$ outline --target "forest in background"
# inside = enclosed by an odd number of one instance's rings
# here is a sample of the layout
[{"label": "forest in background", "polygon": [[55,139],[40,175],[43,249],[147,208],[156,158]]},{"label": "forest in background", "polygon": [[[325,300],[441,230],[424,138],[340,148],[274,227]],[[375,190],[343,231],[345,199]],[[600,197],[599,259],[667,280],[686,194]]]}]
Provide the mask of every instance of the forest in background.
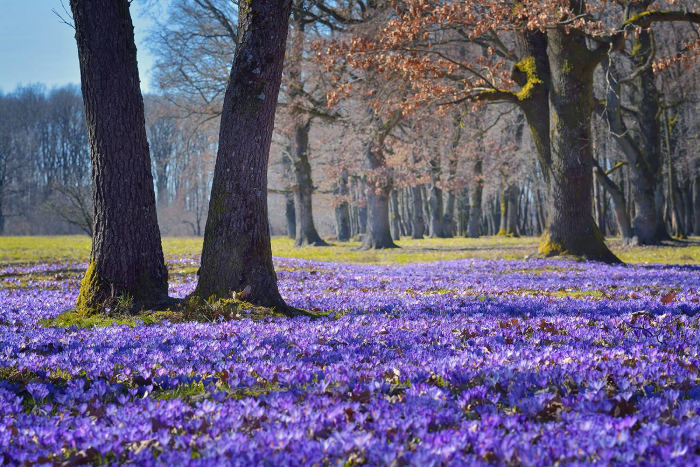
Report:
[{"label": "forest in background", "polygon": [[[516,42],[511,31],[475,39],[456,32],[450,40],[399,38],[393,46],[410,52],[416,62],[381,63],[387,21],[405,18],[378,4],[372,20],[362,20],[362,4],[297,0],[294,7],[270,160],[268,201],[272,234],[294,236],[298,245],[321,244],[326,240],[348,240],[367,231],[367,193],[387,190],[391,236],[436,237],[495,235],[541,235],[547,219],[546,182],[524,111],[508,99],[488,103],[457,98],[445,106],[445,76],[435,79],[437,62],[420,62],[421,50],[438,49],[447,62],[458,56],[474,70],[488,70],[496,81],[511,72],[498,60],[511,61]],[[666,233],[679,238],[700,234],[700,158],[698,154],[697,69],[686,60],[661,60],[675,55],[677,47],[696,33],[690,24],[679,22],[652,32],[632,31],[626,39],[631,46],[614,53],[595,70],[591,139],[594,158],[593,216],[603,235],[620,235],[631,240],[640,216],[639,184],[650,177],[654,208]],[[163,235],[202,235],[207,216],[223,96],[237,39],[237,5],[229,0],[174,0],[149,36],[149,45],[158,58],[153,78],[160,92],[144,98],[159,221]],[[89,146],[79,88],[69,87],[48,90],[36,84],[0,96],[0,227],[2,234],[40,234],[91,233],[91,219]],[[368,166],[366,154],[379,146],[382,154],[379,166]],[[620,12],[610,9],[601,11],[601,18],[613,21]]]}]

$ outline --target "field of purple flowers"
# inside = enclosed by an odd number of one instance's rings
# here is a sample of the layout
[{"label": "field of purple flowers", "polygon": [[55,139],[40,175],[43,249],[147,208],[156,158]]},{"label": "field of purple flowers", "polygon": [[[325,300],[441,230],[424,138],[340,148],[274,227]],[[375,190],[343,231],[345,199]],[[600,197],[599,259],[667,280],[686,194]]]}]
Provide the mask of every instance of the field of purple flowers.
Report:
[{"label": "field of purple flowers", "polygon": [[[3,268],[0,275],[0,464],[57,465],[136,463],[140,465],[591,465],[700,465],[700,314],[700,266],[614,266],[556,261],[508,261],[466,260],[397,266],[348,265],[287,259],[276,261],[282,293],[291,305],[330,313],[329,317],[192,323],[97,327],[88,329],[48,327],[42,321],[70,308],[75,302],[82,264],[54,264]],[[184,296],[194,288],[195,276],[183,274],[172,276],[172,295]],[[196,265],[191,256],[170,261],[173,268]]]}]

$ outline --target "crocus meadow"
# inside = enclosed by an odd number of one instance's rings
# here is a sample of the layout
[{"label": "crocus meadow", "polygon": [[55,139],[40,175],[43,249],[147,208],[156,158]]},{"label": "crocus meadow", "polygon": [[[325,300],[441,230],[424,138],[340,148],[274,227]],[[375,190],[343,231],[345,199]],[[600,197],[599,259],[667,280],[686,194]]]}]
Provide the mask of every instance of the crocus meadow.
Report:
[{"label": "crocus meadow", "polygon": [[[611,266],[563,261],[506,261],[464,260],[402,266],[367,266],[280,259],[276,260],[282,294],[292,306],[331,313],[323,318],[286,318],[101,327],[88,329],[46,327],[42,321],[72,307],[76,298],[79,274],[63,276],[63,271],[81,269],[86,265],[54,264],[0,269],[0,464],[23,464],[254,465],[700,465],[700,365],[699,348],[700,268],[676,266]],[[171,277],[171,294],[182,297],[192,291],[197,277],[185,274]],[[172,259],[170,267],[196,266],[196,257]]]}]

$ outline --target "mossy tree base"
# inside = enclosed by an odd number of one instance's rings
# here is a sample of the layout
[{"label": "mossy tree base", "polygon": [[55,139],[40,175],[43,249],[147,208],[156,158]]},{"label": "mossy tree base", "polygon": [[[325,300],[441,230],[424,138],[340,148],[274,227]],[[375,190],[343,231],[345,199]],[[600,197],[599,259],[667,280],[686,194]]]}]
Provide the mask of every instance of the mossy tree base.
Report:
[{"label": "mossy tree base", "polygon": [[560,238],[553,237],[549,232],[545,232],[541,239],[538,250],[538,257],[544,258],[561,257],[568,257],[574,259],[578,259],[603,262],[610,264],[621,264],[622,262],[605,244],[604,240],[598,229],[596,228],[597,235],[593,235],[587,239],[573,239],[570,237],[565,240]]},{"label": "mossy tree base", "polygon": [[98,272],[97,262],[93,260],[90,264],[82,281],[75,309],[75,313],[81,316],[88,317],[103,314],[113,313],[134,315],[141,311],[167,307],[176,305],[179,300],[169,297],[162,287],[154,286],[154,282],[143,273],[136,283],[127,287],[119,287]]}]

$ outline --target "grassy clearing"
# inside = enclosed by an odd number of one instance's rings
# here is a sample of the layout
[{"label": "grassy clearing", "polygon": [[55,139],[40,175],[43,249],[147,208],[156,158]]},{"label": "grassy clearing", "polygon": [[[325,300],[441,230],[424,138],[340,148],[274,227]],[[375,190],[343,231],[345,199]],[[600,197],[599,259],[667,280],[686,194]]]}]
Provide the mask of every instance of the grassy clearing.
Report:
[{"label": "grassy clearing", "polygon": [[[273,255],[281,257],[364,264],[401,264],[470,258],[497,259],[521,259],[536,254],[539,239],[534,237],[516,238],[496,237],[411,240],[403,239],[397,242],[401,249],[377,251],[357,251],[359,242],[336,243],[331,246],[320,248],[314,247],[294,248],[292,239],[277,237],[272,240]],[[90,239],[85,236],[59,236],[55,237],[0,237],[0,265],[57,262],[87,262],[90,254]],[[700,264],[700,238],[696,237],[686,241],[667,242],[662,246],[640,247],[622,247],[618,239],[608,239],[608,243],[614,252],[625,262],[636,264],[656,263],[667,264]],[[182,255],[198,255],[201,250],[202,238],[170,238],[163,238],[163,247],[167,259]],[[196,268],[179,268],[176,273],[192,273]]]}]

